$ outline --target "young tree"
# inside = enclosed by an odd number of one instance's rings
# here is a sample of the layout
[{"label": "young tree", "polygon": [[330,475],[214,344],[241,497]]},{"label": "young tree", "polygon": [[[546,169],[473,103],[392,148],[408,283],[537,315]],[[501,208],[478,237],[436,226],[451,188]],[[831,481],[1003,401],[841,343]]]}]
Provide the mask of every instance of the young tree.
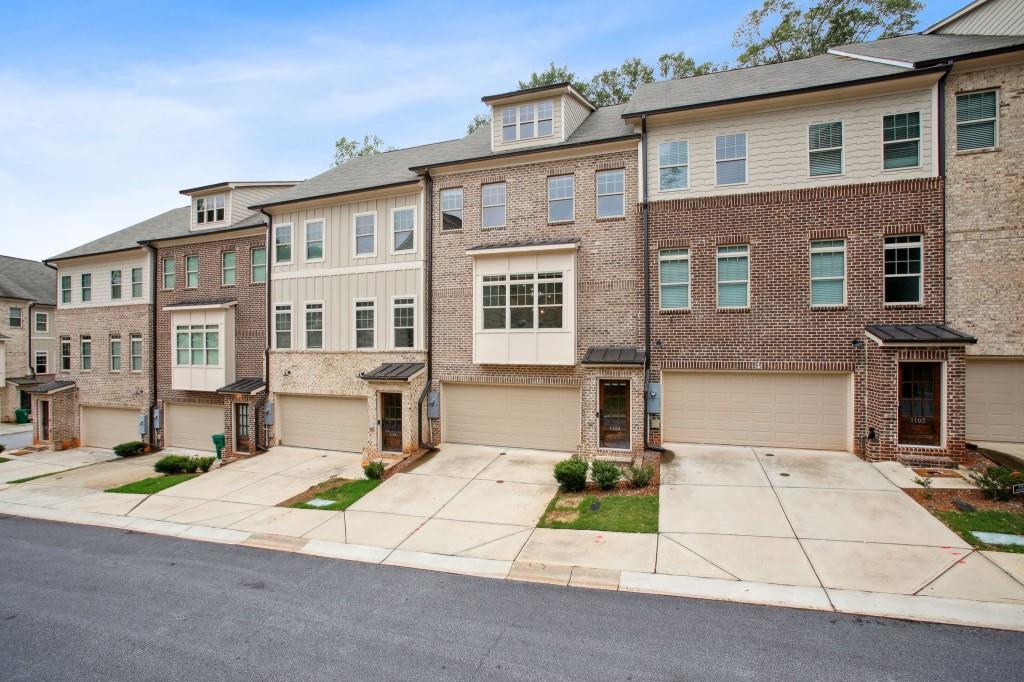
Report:
[{"label": "young tree", "polygon": [[654,68],[646,63],[640,58],[633,57],[625,60],[621,66],[617,68],[606,69],[593,77],[587,92],[590,100],[597,106],[608,106],[625,102],[640,84],[649,83],[655,81]]},{"label": "young tree", "polygon": [[573,84],[574,87],[582,93],[586,95],[587,87],[587,83],[578,80],[574,72],[570,71],[567,66],[556,66],[554,62],[550,62],[548,68],[541,72],[533,72],[527,81],[519,80],[518,85],[519,89],[526,89],[566,82]]},{"label": "young tree", "polygon": [[917,15],[924,5],[916,0],[822,0],[805,8],[799,6],[792,0],[764,0],[763,5],[749,13],[734,35],[733,46],[744,50],[737,59],[738,65],[747,66],[779,62],[822,54],[833,46],[872,39],[891,37],[908,32],[914,27]]},{"label": "young tree", "polygon": [[364,135],[362,142],[351,140],[344,136],[336,140],[333,167],[339,166],[353,158],[368,156],[387,151],[392,151],[398,148],[391,146],[386,146],[381,138],[376,135]]},{"label": "young tree", "polygon": [[663,53],[658,60],[658,74],[662,80],[672,80],[707,74],[728,69],[729,65],[725,62],[720,63],[706,62],[698,63],[692,58],[687,56],[683,51],[672,53]]},{"label": "young tree", "polygon": [[471,134],[481,127],[489,125],[491,120],[490,116],[485,114],[476,114],[467,127],[467,134]]}]

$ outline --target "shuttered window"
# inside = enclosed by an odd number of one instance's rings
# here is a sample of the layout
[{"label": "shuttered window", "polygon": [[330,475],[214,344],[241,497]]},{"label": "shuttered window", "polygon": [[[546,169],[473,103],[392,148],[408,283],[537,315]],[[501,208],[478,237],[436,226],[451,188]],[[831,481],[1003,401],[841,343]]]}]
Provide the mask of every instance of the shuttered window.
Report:
[{"label": "shuttered window", "polygon": [[660,309],[669,310],[688,309],[690,305],[690,276],[689,249],[664,249],[659,252]]},{"label": "shuttered window", "polygon": [[749,306],[749,247],[745,245],[735,245],[718,247],[717,260],[718,308],[741,308]]},{"label": "shuttered window", "polygon": [[843,122],[814,123],[809,126],[808,144],[809,154],[809,172],[811,176],[835,175],[843,173]]},{"label": "shuttered window", "polygon": [[957,96],[956,103],[957,137],[957,150],[965,150],[991,148],[996,146],[997,136],[997,112],[998,106],[996,90],[990,90],[982,92],[966,93]]},{"label": "shuttered window", "polygon": [[885,169],[893,169],[915,167],[920,164],[920,112],[915,112],[887,115],[883,117],[883,161]]},{"label": "shuttered window", "polygon": [[811,242],[810,254],[811,304],[815,306],[826,306],[843,305],[845,301],[845,240],[822,240]]},{"label": "shuttered window", "polygon": [[747,182],[747,142],[745,133],[721,135],[716,137],[716,181],[717,185],[741,184]]}]

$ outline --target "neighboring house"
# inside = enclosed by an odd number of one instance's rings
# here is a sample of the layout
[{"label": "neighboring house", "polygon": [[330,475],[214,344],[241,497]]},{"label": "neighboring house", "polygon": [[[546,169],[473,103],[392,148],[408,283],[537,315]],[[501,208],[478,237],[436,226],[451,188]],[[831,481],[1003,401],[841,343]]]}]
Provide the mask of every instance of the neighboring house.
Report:
[{"label": "neighboring house", "polygon": [[5,422],[15,421],[15,410],[23,408],[31,409],[31,401],[27,389],[49,381],[53,378],[56,357],[55,326],[56,283],[54,270],[43,263],[0,255],[0,337],[0,418]]}]

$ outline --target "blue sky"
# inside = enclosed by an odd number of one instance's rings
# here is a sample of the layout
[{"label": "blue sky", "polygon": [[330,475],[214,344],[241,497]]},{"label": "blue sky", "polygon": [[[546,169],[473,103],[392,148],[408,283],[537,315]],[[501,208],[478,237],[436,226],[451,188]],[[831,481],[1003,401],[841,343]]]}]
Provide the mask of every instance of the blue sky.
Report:
[{"label": "blue sky", "polygon": [[[758,0],[724,0],[714,3],[648,1],[641,16],[630,2],[556,2],[476,3],[470,13],[467,3],[237,2],[0,2],[0,21],[6,36],[0,44],[0,201],[5,208],[0,224],[0,253],[38,260],[184,203],[177,190],[223,180],[302,179],[327,169],[336,137],[376,133],[391,145],[406,146],[459,137],[474,114],[485,112],[479,97],[514,88],[518,80],[554,61],[586,77],[635,55],[654,61],[662,52],[682,50],[699,60],[732,61],[738,52],[731,46],[734,29]],[[920,16],[922,27],[954,11],[968,0],[933,0]]]}]

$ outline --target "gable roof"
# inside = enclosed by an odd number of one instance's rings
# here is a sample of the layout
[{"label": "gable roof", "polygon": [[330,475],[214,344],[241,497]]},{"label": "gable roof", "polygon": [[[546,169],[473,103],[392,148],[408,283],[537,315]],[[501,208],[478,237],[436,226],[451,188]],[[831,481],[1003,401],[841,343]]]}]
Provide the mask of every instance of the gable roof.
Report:
[{"label": "gable roof", "polygon": [[868,59],[881,59],[897,61],[905,64],[905,68],[925,68],[947,61],[1019,49],[1024,49],[1024,36],[955,35],[951,34],[912,34],[869,42],[844,45],[831,48],[829,52],[838,55],[842,54],[859,56]]},{"label": "gable roof", "polygon": [[56,305],[56,271],[41,262],[0,255],[0,297],[27,300],[46,305]]},{"label": "gable roof", "polygon": [[185,206],[170,210],[82,245],[48,258],[46,262],[90,255],[96,255],[139,248],[139,242],[170,236],[189,233],[190,221],[190,206]]}]

